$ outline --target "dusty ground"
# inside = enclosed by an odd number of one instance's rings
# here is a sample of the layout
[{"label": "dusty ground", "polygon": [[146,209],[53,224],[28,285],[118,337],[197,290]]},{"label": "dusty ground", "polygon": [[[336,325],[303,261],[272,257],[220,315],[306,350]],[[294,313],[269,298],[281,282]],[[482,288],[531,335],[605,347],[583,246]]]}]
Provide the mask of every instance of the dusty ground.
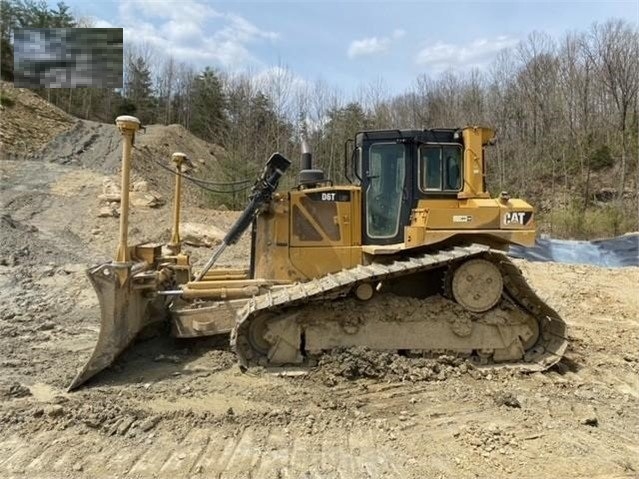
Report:
[{"label": "dusty ground", "polygon": [[[0,477],[346,477],[472,478],[477,477],[637,477],[639,473],[639,357],[637,352],[639,321],[638,268],[613,269],[520,262],[522,269],[540,294],[563,315],[570,327],[570,349],[565,360],[549,372],[528,375],[506,372],[479,374],[443,360],[436,367],[402,363],[403,358],[392,358],[393,374],[362,378],[350,373],[353,361],[370,360],[366,353],[329,358],[320,369],[304,377],[278,377],[259,370],[242,375],[224,341],[177,341],[160,337],[136,344],[109,370],[79,392],[66,393],[64,389],[89,354],[97,333],[98,306],[83,271],[86,266],[108,258],[116,244],[117,218],[96,218],[103,176],[87,168],[33,160],[2,162],[2,222],[0,244],[0,433]],[[167,205],[158,209],[135,209],[132,219],[134,239],[166,240],[170,210]],[[208,211],[192,206],[185,211],[185,220],[212,222],[224,230],[233,221],[234,213]],[[223,257],[224,263],[241,264],[247,260],[247,241]],[[206,257],[206,249],[196,249],[195,259]]]}]

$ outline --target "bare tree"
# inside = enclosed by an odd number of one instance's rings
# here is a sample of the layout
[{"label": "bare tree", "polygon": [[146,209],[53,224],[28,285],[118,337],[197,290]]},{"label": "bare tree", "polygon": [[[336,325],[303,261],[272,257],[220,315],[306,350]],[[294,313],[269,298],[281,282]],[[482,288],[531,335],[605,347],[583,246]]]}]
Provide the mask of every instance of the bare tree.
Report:
[{"label": "bare tree", "polygon": [[626,180],[627,136],[629,114],[633,106],[636,108],[637,94],[639,87],[639,36],[636,30],[620,20],[607,21],[604,25],[594,24],[590,32],[587,52],[596,67],[601,80],[607,92],[612,98],[616,107],[618,116],[618,126],[621,136],[621,161],[619,187],[618,195],[620,200],[623,196]]}]

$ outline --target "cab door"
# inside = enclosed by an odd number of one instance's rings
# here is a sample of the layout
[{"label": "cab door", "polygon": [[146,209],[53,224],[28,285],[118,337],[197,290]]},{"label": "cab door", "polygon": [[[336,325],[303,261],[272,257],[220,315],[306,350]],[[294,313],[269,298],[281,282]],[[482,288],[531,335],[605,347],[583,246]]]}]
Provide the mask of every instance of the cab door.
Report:
[{"label": "cab door", "polygon": [[408,224],[411,207],[410,189],[412,172],[411,173],[410,149],[407,144],[393,141],[382,141],[365,144],[363,153],[362,166],[363,216],[364,216],[362,237],[364,244],[377,244],[381,245],[399,243],[404,242],[404,226]]}]

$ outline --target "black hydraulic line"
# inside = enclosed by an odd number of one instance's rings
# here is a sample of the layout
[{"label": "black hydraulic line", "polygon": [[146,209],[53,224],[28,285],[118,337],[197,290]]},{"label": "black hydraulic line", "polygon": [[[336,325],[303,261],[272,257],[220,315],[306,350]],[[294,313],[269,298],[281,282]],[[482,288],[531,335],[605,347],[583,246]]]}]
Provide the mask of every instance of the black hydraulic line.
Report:
[{"label": "black hydraulic line", "polygon": [[[194,183],[201,188],[214,193],[235,193],[249,189],[251,180],[243,180],[224,182],[206,180],[177,171],[167,166],[156,160],[151,160],[160,167],[193,183]],[[203,185],[219,186],[222,187],[228,186],[245,185],[240,188],[235,188],[228,190],[216,190],[209,188]]]},{"label": "black hydraulic line", "polygon": [[202,270],[197,277],[195,281],[200,281],[222,253],[227,246],[236,243],[244,232],[252,222],[262,206],[270,201],[272,194],[277,188],[281,177],[290,166],[291,162],[279,153],[274,153],[267,162],[263,173],[253,186],[249,199],[249,203],[238,219],[235,222]]}]

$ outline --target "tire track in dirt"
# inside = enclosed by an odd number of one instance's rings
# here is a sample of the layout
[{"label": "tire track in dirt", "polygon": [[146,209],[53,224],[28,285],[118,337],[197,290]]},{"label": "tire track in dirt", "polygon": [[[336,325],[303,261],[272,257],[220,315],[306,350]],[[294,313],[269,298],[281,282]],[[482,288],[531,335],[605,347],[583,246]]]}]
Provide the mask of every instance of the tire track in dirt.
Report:
[{"label": "tire track in dirt", "polygon": [[30,441],[14,437],[0,441],[0,451],[4,457],[0,464],[0,477],[51,477],[58,473],[67,477],[112,477],[116,475],[127,477],[187,478],[195,474],[223,479],[246,477],[280,477],[284,478],[311,477],[406,477],[406,472],[395,464],[396,452],[380,447],[371,447],[378,439],[374,430],[357,430],[336,436],[332,434],[312,435],[299,432],[290,436],[276,428],[244,428],[232,436],[201,428],[192,429],[181,441],[167,433],[138,444],[120,444],[115,438],[93,435],[79,435],[73,429],[66,432],[52,431],[40,433]]}]

